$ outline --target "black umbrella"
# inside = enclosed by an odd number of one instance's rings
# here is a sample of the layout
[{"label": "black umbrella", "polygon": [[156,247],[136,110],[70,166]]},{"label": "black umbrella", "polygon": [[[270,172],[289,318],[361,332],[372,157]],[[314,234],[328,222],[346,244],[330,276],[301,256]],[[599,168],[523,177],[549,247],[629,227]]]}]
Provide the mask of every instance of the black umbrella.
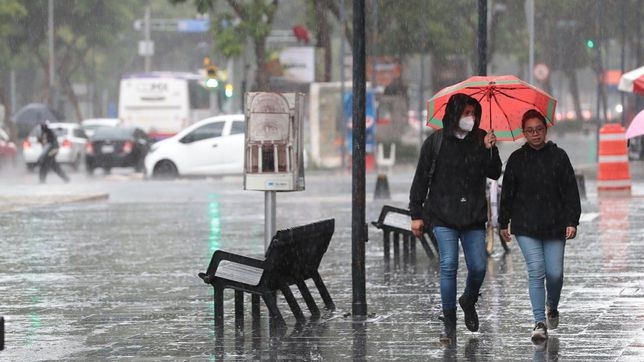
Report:
[{"label": "black umbrella", "polygon": [[18,136],[19,139],[24,139],[34,127],[48,120],[51,122],[56,122],[62,119],[60,114],[45,104],[37,103],[30,103],[22,108],[17,112],[16,112],[12,118],[13,122],[16,124]]}]

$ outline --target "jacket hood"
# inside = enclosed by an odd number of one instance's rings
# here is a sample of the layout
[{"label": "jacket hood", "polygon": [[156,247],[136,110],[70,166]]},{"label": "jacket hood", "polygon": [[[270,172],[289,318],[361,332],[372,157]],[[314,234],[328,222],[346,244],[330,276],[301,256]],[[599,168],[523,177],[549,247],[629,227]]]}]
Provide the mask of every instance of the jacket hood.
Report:
[{"label": "jacket hood", "polygon": [[442,120],[445,133],[445,135],[453,136],[455,128],[457,128],[460,117],[468,104],[474,106],[475,121],[474,126],[470,134],[476,132],[479,128],[481,120],[482,110],[480,103],[473,98],[463,93],[458,93],[451,96],[446,106],[445,115]]}]

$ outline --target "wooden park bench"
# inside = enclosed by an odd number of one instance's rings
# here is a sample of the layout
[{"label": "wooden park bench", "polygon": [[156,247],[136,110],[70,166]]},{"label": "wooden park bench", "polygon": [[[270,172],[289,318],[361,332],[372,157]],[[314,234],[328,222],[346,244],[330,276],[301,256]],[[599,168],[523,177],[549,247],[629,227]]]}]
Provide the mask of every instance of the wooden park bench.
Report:
[{"label": "wooden park bench", "polygon": [[[388,205],[384,205],[377,221],[373,221],[372,225],[383,231],[383,237],[384,257],[387,262],[390,258],[390,245],[393,240],[394,259],[399,261],[399,248],[401,237],[403,242],[403,259],[408,262],[410,254],[415,257],[415,240],[419,240],[428,257],[433,258],[438,255],[438,248],[437,243],[433,235],[429,233],[424,233],[420,238],[416,238],[411,229],[411,218],[409,210],[395,207]],[[431,246],[428,242],[427,236],[431,242]]]},{"label": "wooden park bench", "polygon": [[278,231],[273,237],[266,251],[264,260],[257,259],[219,250],[214,252],[206,273],[198,273],[204,282],[214,287],[214,309],[215,327],[223,327],[223,300],[224,290],[228,288],[235,290],[235,314],[236,324],[243,324],[243,297],[245,291],[253,296],[253,318],[259,317],[259,296],[263,299],[269,311],[271,319],[283,325],[284,321],[276,302],[275,291],[281,291],[297,321],[302,323],[305,319],[297,301],[289,288],[296,284],[313,317],[319,316],[320,312],[305,282],[308,278],[313,280],[327,309],[335,309],[334,304],[318,272],[318,268],[334,233],[334,218]]}]

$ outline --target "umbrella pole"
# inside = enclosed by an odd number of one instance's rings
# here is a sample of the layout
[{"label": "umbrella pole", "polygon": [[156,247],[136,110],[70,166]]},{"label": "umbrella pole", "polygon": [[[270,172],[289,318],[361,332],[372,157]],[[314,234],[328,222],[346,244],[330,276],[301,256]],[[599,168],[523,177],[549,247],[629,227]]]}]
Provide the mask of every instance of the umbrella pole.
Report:
[{"label": "umbrella pole", "polygon": [[[490,130],[493,134],[494,130],[492,128],[492,118],[491,114],[492,114],[491,110],[492,106],[491,100],[492,96],[492,91],[488,92],[488,102],[489,106],[488,108],[489,116]],[[490,157],[492,157],[493,153],[491,146],[490,149]]]}]

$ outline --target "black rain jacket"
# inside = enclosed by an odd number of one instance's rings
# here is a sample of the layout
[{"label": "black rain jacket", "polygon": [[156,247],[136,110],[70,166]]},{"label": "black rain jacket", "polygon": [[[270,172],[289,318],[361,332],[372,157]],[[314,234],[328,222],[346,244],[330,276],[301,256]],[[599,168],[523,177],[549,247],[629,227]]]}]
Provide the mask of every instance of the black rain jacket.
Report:
[{"label": "black rain jacket", "polygon": [[486,191],[486,178],[496,179],[500,177],[502,166],[497,147],[485,148],[483,139],[487,133],[479,128],[475,128],[463,139],[459,139],[452,135],[443,134],[441,147],[436,162],[434,174],[430,177],[430,170],[434,156],[433,147],[433,137],[438,137],[438,131],[428,137],[423,144],[410,192],[410,202],[409,206],[412,219],[423,219],[427,229],[433,226],[444,226],[459,230],[483,229],[488,218]]},{"label": "black rain jacket", "polygon": [[507,163],[502,183],[502,188],[498,222],[501,229],[507,229],[509,222],[512,234],[528,236],[539,239],[565,239],[565,230],[567,226],[578,226],[581,212],[580,198],[574,171],[566,152],[550,141],[542,148],[537,150],[526,144],[511,154]]}]

